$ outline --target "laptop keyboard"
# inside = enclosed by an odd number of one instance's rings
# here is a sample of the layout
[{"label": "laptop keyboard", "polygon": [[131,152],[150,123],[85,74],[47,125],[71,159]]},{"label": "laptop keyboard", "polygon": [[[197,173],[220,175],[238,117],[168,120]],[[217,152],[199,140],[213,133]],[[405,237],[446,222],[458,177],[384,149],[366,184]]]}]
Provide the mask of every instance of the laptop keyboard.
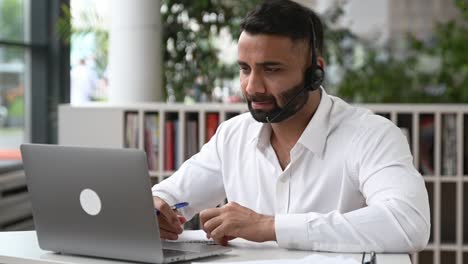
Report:
[{"label": "laptop keyboard", "polygon": [[163,256],[166,257],[172,257],[181,255],[186,254],[187,254],[187,251],[178,250],[170,249],[163,249]]}]

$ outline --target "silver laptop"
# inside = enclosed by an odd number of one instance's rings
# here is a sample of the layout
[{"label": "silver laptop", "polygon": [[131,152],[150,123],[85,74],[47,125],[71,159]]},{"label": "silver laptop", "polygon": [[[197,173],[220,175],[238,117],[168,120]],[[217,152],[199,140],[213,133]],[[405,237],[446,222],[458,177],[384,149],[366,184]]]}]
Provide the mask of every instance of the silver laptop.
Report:
[{"label": "silver laptop", "polygon": [[21,150],[28,187],[32,203],[34,221],[39,244],[42,249],[68,254],[73,254],[154,263],[166,263],[187,260],[221,254],[231,250],[217,245],[171,242],[161,241],[158,224],[153,203],[145,153],[135,149],[115,149],[72,147],[52,145],[22,144]]}]

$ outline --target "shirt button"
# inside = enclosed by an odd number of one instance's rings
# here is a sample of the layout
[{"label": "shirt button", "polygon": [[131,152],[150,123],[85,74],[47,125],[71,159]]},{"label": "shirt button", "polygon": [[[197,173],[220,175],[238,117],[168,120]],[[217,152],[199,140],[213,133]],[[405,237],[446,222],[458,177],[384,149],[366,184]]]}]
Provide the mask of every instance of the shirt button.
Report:
[{"label": "shirt button", "polygon": [[285,183],[289,180],[288,179],[287,177],[283,177],[283,179],[282,177],[280,181],[283,183]]}]

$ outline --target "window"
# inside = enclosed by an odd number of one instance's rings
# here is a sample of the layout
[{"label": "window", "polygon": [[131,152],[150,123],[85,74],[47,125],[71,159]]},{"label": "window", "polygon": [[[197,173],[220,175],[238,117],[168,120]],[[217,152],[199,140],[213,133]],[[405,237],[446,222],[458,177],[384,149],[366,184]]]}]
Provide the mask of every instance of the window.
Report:
[{"label": "window", "polygon": [[10,163],[20,163],[21,159],[19,149],[19,145],[24,142],[43,143],[57,143],[57,104],[69,102],[69,60],[70,54],[68,45],[58,37],[57,25],[59,18],[63,16],[62,7],[70,4],[68,0],[0,0],[0,170],[8,170]]},{"label": "window", "polygon": [[11,161],[20,160],[19,145],[27,140],[25,131],[26,131],[25,91],[29,91],[25,77],[29,68],[27,64],[27,58],[30,51],[30,47],[27,42],[29,38],[27,34],[26,22],[29,12],[29,0],[0,0],[0,164]]}]

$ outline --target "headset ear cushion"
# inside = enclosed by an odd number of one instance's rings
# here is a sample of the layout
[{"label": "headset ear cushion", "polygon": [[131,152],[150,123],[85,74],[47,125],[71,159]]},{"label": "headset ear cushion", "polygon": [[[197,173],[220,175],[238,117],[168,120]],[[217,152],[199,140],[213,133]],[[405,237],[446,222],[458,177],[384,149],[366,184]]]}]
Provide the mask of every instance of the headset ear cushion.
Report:
[{"label": "headset ear cushion", "polygon": [[323,68],[319,65],[317,65],[313,71],[314,72],[310,72],[309,78],[312,79],[310,84],[307,88],[311,91],[313,91],[319,88],[322,83],[324,79],[324,73]]},{"label": "headset ear cushion", "polygon": [[324,72],[323,68],[319,65],[316,65],[316,67],[310,67],[306,70],[305,75],[305,79],[304,84],[306,88],[310,91],[313,91],[317,89],[322,84],[324,77]]},{"label": "headset ear cushion", "polygon": [[320,82],[320,85],[321,83],[324,79],[324,72],[323,68],[319,65],[317,65],[314,72],[314,81],[316,82]]}]

